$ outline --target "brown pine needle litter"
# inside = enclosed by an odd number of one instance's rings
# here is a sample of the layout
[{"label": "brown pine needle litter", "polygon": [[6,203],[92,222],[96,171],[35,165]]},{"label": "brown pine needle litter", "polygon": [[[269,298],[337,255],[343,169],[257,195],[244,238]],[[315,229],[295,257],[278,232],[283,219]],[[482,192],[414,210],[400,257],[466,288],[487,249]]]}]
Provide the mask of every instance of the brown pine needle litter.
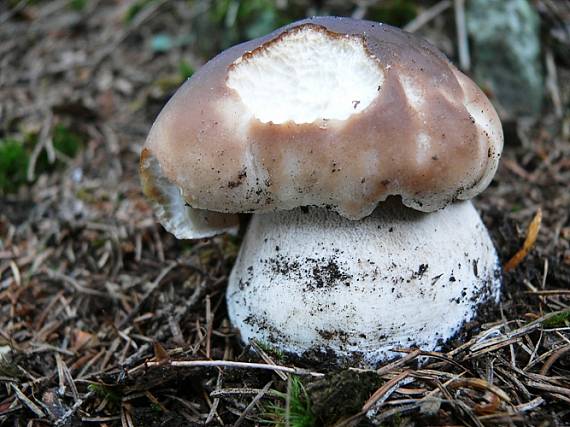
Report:
[{"label": "brown pine needle litter", "polygon": [[[23,170],[23,184],[14,192],[0,194],[0,425],[104,426],[261,426],[285,413],[291,426],[375,425],[552,426],[570,425],[570,145],[567,128],[547,106],[532,129],[523,126],[509,136],[495,182],[475,200],[502,261],[506,264],[500,310],[487,307],[439,352],[397,347],[403,357],[371,370],[333,368],[325,360],[317,364],[304,363],[261,343],[241,344],[227,317],[225,287],[241,240],[227,235],[199,241],[177,241],[159,226],[141,192],[138,171],[139,152],[153,120],[179,84],[203,62],[224,47],[228,15],[238,24],[250,0],[237,2],[101,1],[0,1],[0,140],[15,140],[34,157]],[[415,29],[444,46],[454,46],[453,15],[440,13],[454,2],[297,1],[293,2],[250,1],[273,9],[250,17],[249,23],[261,24],[269,16],[293,20],[271,4],[294,3],[303,17],[321,3],[332,13],[351,15],[357,8],[366,19],[388,4],[412,4],[419,9]],[[570,64],[563,58],[570,42],[557,22],[570,22],[570,9],[553,0],[528,2],[540,7],[545,49],[554,58],[562,105],[570,105]],[[82,141],[76,155],[62,153],[58,135],[63,127],[67,145]],[[211,9],[216,3],[234,5],[232,13]],[[533,215],[521,249],[521,235]],[[293,383],[302,393],[286,393]],[[26,181],[28,167],[36,181]],[[246,34],[253,28],[231,28]],[[563,119],[570,124],[570,110]]]},{"label": "brown pine needle litter", "polygon": [[523,244],[522,248],[511,258],[505,264],[503,268],[505,272],[509,272],[518,266],[528,254],[534,246],[540,230],[542,219],[542,209],[539,207],[529,226],[527,231],[527,235]]}]

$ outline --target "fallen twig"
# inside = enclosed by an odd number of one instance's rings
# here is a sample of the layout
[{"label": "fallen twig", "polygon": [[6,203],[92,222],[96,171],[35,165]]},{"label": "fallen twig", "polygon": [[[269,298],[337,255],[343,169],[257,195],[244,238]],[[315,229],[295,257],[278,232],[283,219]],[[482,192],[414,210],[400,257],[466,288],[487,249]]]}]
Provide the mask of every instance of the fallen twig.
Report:
[{"label": "fallen twig", "polygon": [[195,361],[172,361],[165,365],[164,363],[156,362],[147,362],[144,364],[132,369],[129,373],[131,373],[145,367],[169,366],[173,367],[182,368],[209,367],[237,368],[246,369],[257,369],[279,371],[297,375],[307,375],[315,377],[323,377],[325,374],[306,370],[301,368],[272,365],[259,363],[239,362],[235,361],[213,360],[197,360]]},{"label": "fallen twig", "polygon": [[452,4],[451,0],[444,0],[437,3],[433,6],[427,9],[420,14],[410,22],[404,26],[403,30],[410,32],[415,32],[439,15],[449,8]]}]

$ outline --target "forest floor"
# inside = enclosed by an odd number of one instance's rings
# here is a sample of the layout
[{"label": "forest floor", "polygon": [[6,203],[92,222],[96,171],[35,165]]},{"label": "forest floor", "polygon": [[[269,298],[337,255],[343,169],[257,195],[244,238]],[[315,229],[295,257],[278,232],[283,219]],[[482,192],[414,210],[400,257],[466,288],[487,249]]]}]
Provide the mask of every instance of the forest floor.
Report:
[{"label": "forest floor", "polygon": [[[501,306],[469,324],[463,334],[439,352],[427,353],[407,348],[405,358],[370,371],[359,372],[298,364],[255,343],[243,347],[228,320],[225,304],[225,284],[241,242],[235,237],[224,236],[198,241],[178,241],[159,226],[141,192],[138,176],[138,156],[154,117],[179,84],[207,58],[192,47],[192,34],[176,39],[155,36],[169,28],[189,29],[206,10],[188,3],[138,2],[139,10],[115,2],[53,1],[30,6],[20,1],[14,9],[0,9],[0,137],[17,147],[0,159],[9,174],[0,185],[15,187],[0,197],[0,425],[238,425],[268,423],[300,425],[506,425],[553,426],[570,425],[570,149],[568,120],[545,106],[544,116],[532,122],[520,122],[507,129],[504,155],[495,181],[475,202],[505,264],[522,247],[533,219],[538,236],[531,250],[514,269],[505,273]],[[558,63],[558,92],[566,101],[570,95],[570,70]],[[203,367],[211,360],[245,362],[241,367]],[[260,370],[248,363],[274,364],[291,369]],[[194,366],[177,367],[175,361],[195,361]],[[428,361],[418,368],[419,357]]]}]

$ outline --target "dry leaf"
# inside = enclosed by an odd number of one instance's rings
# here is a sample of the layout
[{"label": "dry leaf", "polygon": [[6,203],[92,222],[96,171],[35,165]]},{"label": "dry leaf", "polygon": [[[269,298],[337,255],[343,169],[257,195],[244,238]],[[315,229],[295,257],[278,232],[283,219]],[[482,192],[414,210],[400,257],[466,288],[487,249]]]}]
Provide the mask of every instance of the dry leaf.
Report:
[{"label": "dry leaf", "polygon": [[542,219],[542,212],[541,208],[539,208],[528,228],[527,235],[522,247],[504,266],[504,271],[508,272],[512,270],[518,266],[531,250],[535,243],[539,232]]}]

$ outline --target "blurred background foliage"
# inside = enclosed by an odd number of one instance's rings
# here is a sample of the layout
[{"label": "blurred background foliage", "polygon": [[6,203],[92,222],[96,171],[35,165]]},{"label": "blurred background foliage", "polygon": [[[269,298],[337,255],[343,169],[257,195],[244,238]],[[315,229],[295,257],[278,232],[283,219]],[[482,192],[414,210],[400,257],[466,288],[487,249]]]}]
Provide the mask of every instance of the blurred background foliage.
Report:
[{"label": "blurred background foliage", "polygon": [[[262,36],[286,24],[309,16],[320,15],[351,16],[359,7],[357,2],[345,1],[262,0],[216,0],[208,3],[207,7],[201,5],[202,13],[197,13],[193,21],[192,31],[186,35],[186,40],[194,42],[201,53],[208,57],[215,53],[241,42]],[[366,12],[362,17],[368,19],[386,23],[397,26],[402,26],[415,18],[421,8],[430,2],[414,0],[385,0],[365,2]],[[159,0],[138,0],[131,5],[126,14],[127,21],[131,21],[147,6]],[[187,0],[192,6],[197,7],[196,1]],[[176,41],[172,40],[171,46],[176,45]]]}]

